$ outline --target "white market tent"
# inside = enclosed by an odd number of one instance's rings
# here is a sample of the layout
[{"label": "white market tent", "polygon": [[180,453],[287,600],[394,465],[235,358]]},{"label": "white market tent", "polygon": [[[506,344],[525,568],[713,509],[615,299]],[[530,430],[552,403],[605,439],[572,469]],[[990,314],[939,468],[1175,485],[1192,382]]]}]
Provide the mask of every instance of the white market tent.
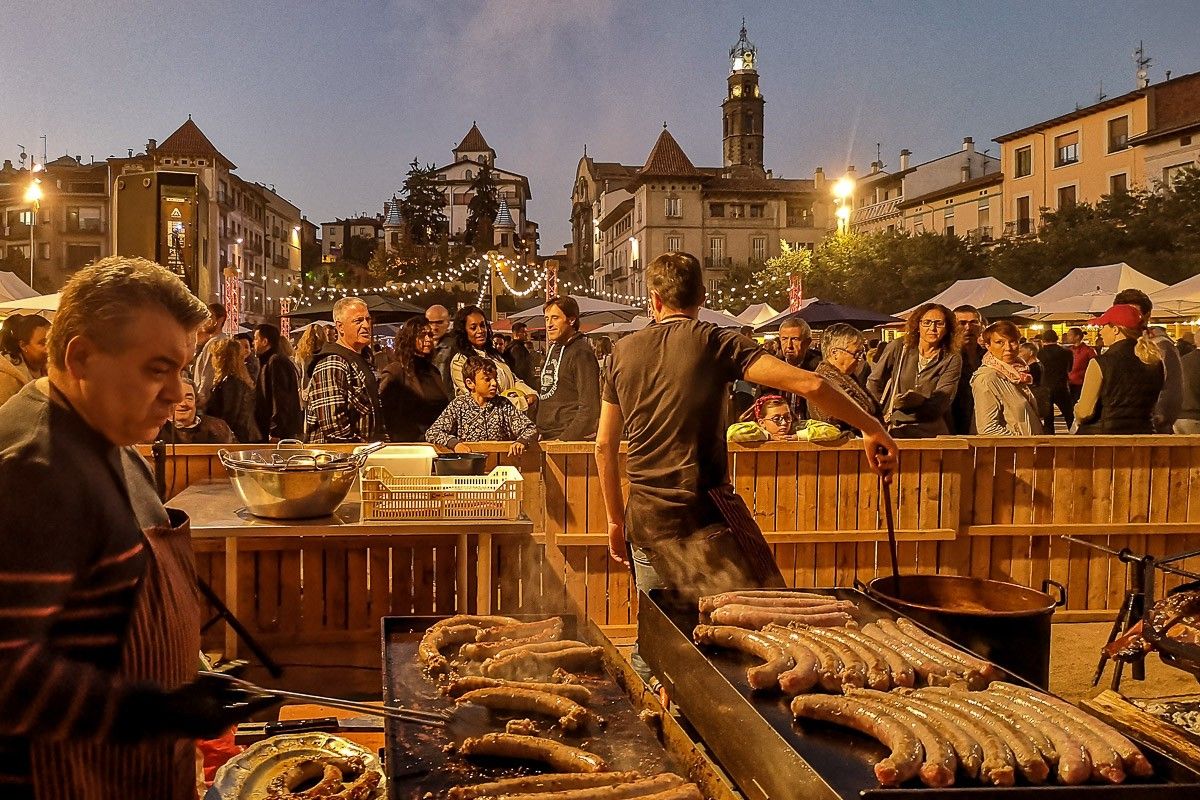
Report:
[{"label": "white market tent", "polygon": [[[1031,297],[1009,286],[992,276],[971,279],[965,279],[957,281],[938,294],[925,302],[937,303],[952,309],[961,305],[971,305],[977,308],[981,308],[1003,301],[1027,304],[1032,304]],[[906,317],[924,302],[896,314],[901,317]]]},{"label": "white market tent", "polygon": [[773,308],[768,303],[757,303],[749,306],[739,314],[736,315],[736,319],[746,325],[753,327],[761,323],[778,315],[780,312]]},{"label": "white market tent", "polygon": [[37,292],[32,289],[20,278],[11,272],[0,271],[0,301],[19,300],[37,296]]},{"label": "white market tent", "polygon": [[1120,291],[1126,289],[1139,289],[1149,294],[1167,288],[1165,284],[1141,273],[1124,262],[1102,266],[1076,268],[1054,284],[1031,298],[1030,303],[1037,310],[1049,303],[1095,292],[1106,292],[1114,296]]},{"label": "white market tent", "polygon": [[[591,335],[597,335],[627,333],[641,330],[651,323],[651,317],[642,315],[625,322],[615,322],[587,332]],[[699,312],[699,321],[708,322],[722,328],[739,328],[745,325],[735,317],[724,312],[700,307]]]},{"label": "white market tent", "polygon": [[[579,306],[581,323],[602,325],[614,322],[625,322],[645,313],[645,310],[622,304],[584,296],[573,296]],[[539,303],[529,308],[509,315],[507,319],[511,321],[521,320],[536,323],[531,327],[542,328],[544,321],[543,305]]]},{"label": "white market tent", "polygon": [[45,315],[51,314],[57,311],[59,305],[61,294],[55,293],[50,295],[36,296],[8,301],[0,303],[0,315],[8,315],[16,313],[29,314],[41,313]]},{"label": "white market tent", "polygon": [[1184,315],[1189,315],[1200,312],[1200,273],[1177,283],[1166,288],[1150,294],[1150,298],[1154,304],[1156,314],[1160,309]]}]

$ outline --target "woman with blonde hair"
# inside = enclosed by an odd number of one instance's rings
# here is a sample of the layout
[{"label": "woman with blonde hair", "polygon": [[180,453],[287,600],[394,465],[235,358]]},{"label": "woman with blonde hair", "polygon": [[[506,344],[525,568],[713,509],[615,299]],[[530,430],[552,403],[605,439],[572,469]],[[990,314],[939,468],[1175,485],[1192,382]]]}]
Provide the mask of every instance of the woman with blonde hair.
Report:
[{"label": "woman with blonde hair", "polygon": [[1165,380],[1164,367],[1161,352],[1146,331],[1141,310],[1135,306],[1120,304],[1112,307],[1091,323],[1100,326],[1099,336],[1106,348],[1104,352],[1088,363],[1075,413],[1080,434],[1155,434],[1153,413]]},{"label": "woman with blonde hair", "polygon": [[223,420],[233,432],[239,442],[248,443],[263,441],[255,419],[254,384],[247,370],[240,343],[234,339],[224,339],[214,343],[212,349],[212,360],[214,376],[214,385],[206,410],[209,415]]},{"label": "woman with blonde hair", "polygon": [[958,388],[962,359],[956,318],[949,308],[935,303],[925,303],[914,310],[907,320],[904,335],[889,343],[875,364],[867,381],[867,389],[880,404],[884,421],[893,438],[925,438],[950,434],[949,416]]},{"label": "woman with blonde hair", "polygon": [[979,435],[998,436],[1030,436],[1043,434],[1043,427],[1034,393],[1034,380],[1029,367],[1020,356],[1020,331],[1012,322],[999,321],[989,325],[984,329],[981,337],[985,350],[981,365],[971,377],[970,385],[974,400],[971,432]]}]

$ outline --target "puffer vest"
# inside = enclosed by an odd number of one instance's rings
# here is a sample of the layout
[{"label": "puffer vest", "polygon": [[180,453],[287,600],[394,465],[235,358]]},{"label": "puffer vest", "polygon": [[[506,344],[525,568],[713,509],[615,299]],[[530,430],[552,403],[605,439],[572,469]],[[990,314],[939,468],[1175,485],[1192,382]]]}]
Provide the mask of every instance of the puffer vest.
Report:
[{"label": "puffer vest", "polygon": [[1164,371],[1161,361],[1146,365],[1135,353],[1135,340],[1122,339],[1097,357],[1103,376],[1098,407],[1093,421],[1080,426],[1079,433],[1098,434],[1151,434],[1155,432],[1151,417],[1164,382]]}]

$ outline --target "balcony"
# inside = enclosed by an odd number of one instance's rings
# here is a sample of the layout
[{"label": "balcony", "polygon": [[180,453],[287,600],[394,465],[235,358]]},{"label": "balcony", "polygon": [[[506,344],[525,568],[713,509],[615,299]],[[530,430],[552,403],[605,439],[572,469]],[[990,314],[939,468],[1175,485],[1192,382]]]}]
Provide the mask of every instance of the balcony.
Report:
[{"label": "balcony", "polygon": [[732,267],[733,261],[732,257],[719,257],[707,256],[705,258],[704,267],[712,269],[719,269]]},{"label": "balcony", "polygon": [[1035,226],[1032,218],[1020,218],[1006,225],[1006,231],[1018,236],[1031,235],[1035,232]]},{"label": "balcony", "polygon": [[289,269],[289,260],[286,256],[274,255],[272,258],[272,266],[281,269]]},{"label": "balcony", "polygon": [[252,240],[248,240],[244,242],[244,247],[247,252],[259,255],[263,254],[263,248],[261,244]]},{"label": "balcony", "polygon": [[966,235],[967,241],[975,244],[988,243],[993,241],[992,226],[982,226],[968,231]]},{"label": "balcony", "polygon": [[850,225],[859,225],[880,222],[901,215],[897,205],[903,200],[900,196],[855,209],[850,220]]},{"label": "balcony", "polygon": [[61,231],[66,234],[82,234],[101,235],[106,233],[107,227],[105,221],[98,219],[68,219],[62,226]]},{"label": "balcony", "polygon": [[218,192],[217,199],[219,206],[227,210],[236,210],[233,195],[230,193],[222,192]]},{"label": "balcony", "polygon": [[17,223],[4,226],[2,231],[4,240],[21,240],[28,241],[30,237],[30,224]]}]

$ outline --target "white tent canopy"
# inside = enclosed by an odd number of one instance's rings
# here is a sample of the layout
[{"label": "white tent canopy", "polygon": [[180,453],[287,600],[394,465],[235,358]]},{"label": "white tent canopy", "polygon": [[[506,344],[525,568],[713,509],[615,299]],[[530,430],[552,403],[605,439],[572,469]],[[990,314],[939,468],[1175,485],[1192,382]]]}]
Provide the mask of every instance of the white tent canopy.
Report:
[{"label": "white tent canopy", "polygon": [[1189,315],[1200,311],[1200,273],[1177,283],[1166,288],[1150,294],[1150,298],[1154,304],[1156,316],[1160,309],[1181,314]]},{"label": "white tent canopy", "polygon": [[746,325],[753,327],[761,323],[778,315],[779,311],[773,308],[768,303],[757,303],[749,306],[739,314],[736,315],[736,319]]},{"label": "white tent canopy", "polygon": [[[1002,301],[1009,301],[1019,303],[1032,304],[1031,297],[1009,286],[992,276],[959,280],[926,302],[937,303],[952,309],[961,305],[970,305],[980,308]],[[904,318],[923,303],[896,314]]]},{"label": "white tent canopy", "polygon": [[19,313],[30,314],[41,313],[45,314],[56,312],[59,305],[61,293],[53,293],[55,294],[11,300],[0,303],[0,315]]},{"label": "white tent canopy", "polygon": [[18,300],[37,296],[37,292],[32,289],[20,278],[11,272],[0,271],[0,301]]},{"label": "white tent canopy", "polygon": [[[612,323],[588,332],[590,336],[596,333],[600,335],[626,333],[637,331],[647,327],[652,321],[649,316],[640,315],[628,321]],[[699,321],[708,322],[722,328],[740,328],[744,324],[735,317],[724,312],[700,307],[699,312]]]},{"label": "white tent canopy", "polygon": [[1054,302],[1097,292],[1107,292],[1111,297],[1125,289],[1139,289],[1149,294],[1167,288],[1165,284],[1141,273],[1122,261],[1116,264],[1101,266],[1076,268],[1054,284],[1031,298],[1029,302],[1036,307],[1035,311],[1042,312],[1042,307]]},{"label": "white tent canopy", "polygon": [[[581,322],[596,324],[627,321],[645,313],[645,309],[641,309],[630,306],[585,296],[573,296],[579,306]],[[540,322],[544,320],[543,307],[540,303],[527,309],[508,315],[507,319],[513,321]]]}]

